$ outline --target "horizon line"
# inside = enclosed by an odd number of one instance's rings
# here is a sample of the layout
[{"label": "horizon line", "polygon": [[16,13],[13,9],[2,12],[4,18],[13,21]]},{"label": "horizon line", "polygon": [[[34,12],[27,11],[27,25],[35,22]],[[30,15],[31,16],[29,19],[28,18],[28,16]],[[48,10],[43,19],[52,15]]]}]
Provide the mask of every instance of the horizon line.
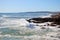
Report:
[{"label": "horizon line", "polygon": [[20,12],[0,12],[1,13],[19,13],[30,12],[60,12],[60,11],[22,11]]}]

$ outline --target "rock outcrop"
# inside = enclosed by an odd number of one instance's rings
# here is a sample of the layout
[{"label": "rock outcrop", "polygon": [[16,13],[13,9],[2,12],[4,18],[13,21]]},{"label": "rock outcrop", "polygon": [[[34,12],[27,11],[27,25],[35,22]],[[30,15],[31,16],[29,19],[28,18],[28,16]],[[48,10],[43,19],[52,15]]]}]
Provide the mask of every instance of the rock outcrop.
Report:
[{"label": "rock outcrop", "polygon": [[53,20],[54,23],[60,25],[60,13],[56,13],[56,14],[51,16]]},{"label": "rock outcrop", "polygon": [[33,18],[28,20],[29,22],[38,23],[50,22],[54,21],[51,19],[53,18]]},{"label": "rock outcrop", "polygon": [[55,15],[51,15],[51,17],[47,18],[40,18],[42,17],[36,18],[32,18],[26,21],[29,21],[27,22],[39,23],[50,22],[54,22],[51,24],[55,24],[60,25],[60,13],[56,13]]}]

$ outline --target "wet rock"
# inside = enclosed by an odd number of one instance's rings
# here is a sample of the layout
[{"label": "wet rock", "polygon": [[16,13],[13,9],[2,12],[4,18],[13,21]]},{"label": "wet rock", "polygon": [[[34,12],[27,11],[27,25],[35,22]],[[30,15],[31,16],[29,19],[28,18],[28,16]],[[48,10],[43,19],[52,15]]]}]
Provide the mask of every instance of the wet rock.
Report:
[{"label": "wet rock", "polygon": [[56,37],[60,39],[60,36]]},{"label": "wet rock", "polygon": [[27,22],[39,23],[50,22],[52,22],[52,19],[50,18],[32,18],[26,21],[29,21]]},{"label": "wet rock", "polygon": [[60,28],[60,26],[57,27]]},{"label": "wet rock", "polygon": [[51,36],[49,37],[53,37],[55,36]]},{"label": "wet rock", "polygon": [[51,22],[50,26],[56,26],[56,24],[52,23]]},{"label": "wet rock", "polygon": [[56,14],[51,16],[53,20],[54,24],[60,25],[60,13],[56,13]]},{"label": "wet rock", "polygon": [[[39,23],[49,22],[53,22],[54,23],[50,25],[52,26],[60,25],[60,13],[56,13],[55,15],[51,15],[51,17],[43,18],[40,17],[36,18],[32,18],[26,21],[29,21],[27,22]],[[49,24],[48,23],[48,25],[49,25]],[[55,25],[55,24],[56,24],[57,25]]]},{"label": "wet rock", "polygon": [[60,39],[60,32],[58,32],[56,37]]},{"label": "wet rock", "polygon": [[47,29],[44,27],[40,28],[43,29]]}]

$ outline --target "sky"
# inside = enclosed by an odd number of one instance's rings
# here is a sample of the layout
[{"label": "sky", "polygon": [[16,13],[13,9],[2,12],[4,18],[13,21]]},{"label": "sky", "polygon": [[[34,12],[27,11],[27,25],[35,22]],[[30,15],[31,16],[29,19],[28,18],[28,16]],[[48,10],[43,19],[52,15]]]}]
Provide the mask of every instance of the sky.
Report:
[{"label": "sky", "polygon": [[24,12],[37,11],[60,11],[60,0],[0,0],[0,12]]}]

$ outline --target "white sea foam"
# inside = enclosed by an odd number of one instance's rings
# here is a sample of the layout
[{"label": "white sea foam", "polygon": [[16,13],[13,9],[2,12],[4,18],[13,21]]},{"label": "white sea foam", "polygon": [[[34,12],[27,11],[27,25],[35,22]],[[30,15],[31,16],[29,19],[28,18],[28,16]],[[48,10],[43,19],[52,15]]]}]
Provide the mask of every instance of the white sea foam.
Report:
[{"label": "white sea foam", "polygon": [[50,14],[46,16],[41,16],[41,18],[50,18],[52,14]]},{"label": "white sea foam", "polygon": [[7,35],[0,35],[0,37],[9,37],[10,39],[10,37],[19,39],[19,38],[23,40],[60,40],[58,38],[54,38],[53,36],[53,38],[48,36],[41,36],[37,35],[27,36],[19,36]]},{"label": "white sea foam", "polygon": [[10,17],[12,16],[6,15],[2,15],[2,17]]},{"label": "white sea foam", "polygon": [[[13,28],[13,29],[20,29],[21,28],[21,29],[24,28],[25,29],[27,28],[27,25],[28,27],[32,26],[34,28],[34,30],[38,30],[41,29],[41,27],[45,27],[45,28],[48,28],[48,25],[47,24],[51,24],[52,22],[39,23],[40,24],[30,23],[25,20],[25,19],[8,19],[8,18],[4,18],[4,17],[1,19],[3,22],[0,22],[0,26],[4,26],[2,28],[9,27],[9,28]],[[39,25],[39,26],[36,26],[36,25]],[[49,26],[50,28],[53,28]],[[45,24],[46,26],[44,26]],[[1,28],[1,27],[0,28]]]},{"label": "white sea foam", "polygon": [[[60,39],[50,37],[50,34],[47,32],[49,35],[48,36],[39,36],[43,34],[44,35],[45,35],[45,33],[48,27],[50,29],[54,31],[56,31],[57,30],[58,32],[58,28],[46,25],[49,24],[51,24],[51,22],[39,23],[40,24],[30,23],[28,22],[24,19],[11,19],[3,18],[0,20],[5,21],[0,23],[0,24],[5,27],[7,27],[12,30],[12,29],[16,30],[20,30],[18,32],[23,35],[29,33],[33,34],[34,35],[26,36],[28,35],[22,36],[19,35],[19,36],[7,34],[3,35],[0,35],[0,39],[2,37],[8,37],[19,38],[25,40],[41,40],[43,39],[46,40],[44,39],[49,40],[54,40],[54,39],[58,40]],[[33,26],[34,28],[33,29],[26,27],[31,25],[35,25]],[[40,28],[43,27],[47,28],[45,30]],[[37,25],[39,26],[36,26]],[[41,25],[42,25],[43,26],[41,26]],[[44,26],[45,25],[47,26]],[[60,29],[59,28],[59,30],[60,30]],[[52,34],[53,34],[53,33],[52,32]]]},{"label": "white sea foam", "polygon": [[[29,29],[26,27],[30,27],[31,26],[35,28],[35,29],[39,29],[40,27],[39,26],[37,27],[35,23],[30,23],[28,22],[24,19],[12,19],[4,18],[4,17],[0,20],[4,21],[0,23],[0,26],[4,26],[2,27],[0,27],[1,28],[6,28],[7,27],[15,29],[19,29],[22,28],[20,29],[24,28],[25,30],[25,28]],[[35,26],[32,26],[33,25]]]},{"label": "white sea foam", "polygon": [[5,21],[0,23],[3,27],[3,25],[5,26],[16,27],[21,26],[25,26],[30,23],[28,22],[24,19],[12,19],[11,19],[4,18],[0,20]]}]

